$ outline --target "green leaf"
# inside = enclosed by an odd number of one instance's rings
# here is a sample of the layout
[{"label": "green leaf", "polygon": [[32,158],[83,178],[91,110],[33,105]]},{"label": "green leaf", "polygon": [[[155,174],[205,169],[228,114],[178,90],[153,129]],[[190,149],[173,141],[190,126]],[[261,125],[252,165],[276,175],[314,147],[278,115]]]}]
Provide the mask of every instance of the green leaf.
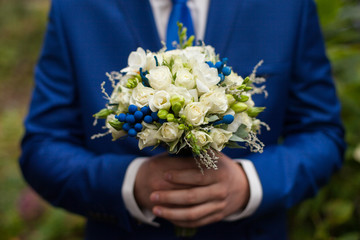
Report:
[{"label": "green leaf", "polygon": [[352,233],[347,233],[343,235],[336,239],[339,240],[359,240],[360,238],[360,233],[358,232],[350,232]]},{"label": "green leaf", "polygon": [[170,143],[167,143],[169,147],[169,153],[174,154],[177,152],[178,148],[178,146],[177,146],[179,141],[180,141],[181,138],[182,140],[182,136],[179,137],[179,138],[174,141]]},{"label": "green leaf", "polygon": [[175,153],[177,154],[185,147],[188,145],[186,144],[185,140],[182,139],[180,140],[181,142],[178,147],[178,151]]},{"label": "green leaf", "polygon": [[114,114],[114,111],[110,109],[105,108],[101,110],[97,113],[93,115],[93,117],[101,119],[106,119],[108,115],[112,114],[113,112]]},{"label": "green leaf", "polygon": [[168,151],[170,154],[176,154],[178,151],[177,145],[172,143],[170,143]]},{"label": "green leaf", "polygon": [[178,30],[179,41],[180,49],[185,49],[186,47],[193,46],[193,41],[194,43],[195,36],[193,36],[193,35],[188,38],[187,37],[187,29],[188,28],[184,27],[183,23],[177,22]]},{"label": "green leaf", "polygon": [[184,48],[191,46],[193,46],[193,43],[195,39],[195,36],[193,35],[189,37],[185,43]]},{"label": "green leaf", "polygon": [[318,11],[320,18],[322,24],[326,26],[327,25],[331,24],[336,18],[343,4],[343,1],[335,0],[316,0],[316,1],[318,5]]},{"label": "green leaf", "polygon": [[327,215],[329,224],[333,226],[338,226],[346,222],[351,218],[354,211],[354,206],[352,202],[347,200],[341,199],[337,199],[339,200],[334,200],[327,203],[324,210],[326,215]]},{"label": "green leaf", "polygon": [[248,136],[247,126],[243,124],[241,124],[237,130],[237,131],[232,134],[235,135],[243,139],[246,139]]},{"label": "green leaf", "polygon": [[124,123],[123,123],[116,119],[112,120],[108,122],[112,127],[118,131],[122,130],[122,127]]},{"label": "green leaf", "polygon": [[216,115],[210,115],[208,118],[208,122],[213,122],[218,120],[220,118]]},{"label": "green leaf", "polygon": [[246,141],[242,138],[238,136],[233,134],[230,138],[229,140],[236,142],[243,142]]},{"label": "green leaf", "polygon": [[257,117],[261,112],[265,110],[265,107],[252,107],[247,110],[247,115],[248,113],[249,117]]},{"label": "green leaf", "polygon": [[245,147],[241,146],[236,142],[232,141],[229,141],[226,145],[226,147],[231,148],[241,149],[245,149]]}]

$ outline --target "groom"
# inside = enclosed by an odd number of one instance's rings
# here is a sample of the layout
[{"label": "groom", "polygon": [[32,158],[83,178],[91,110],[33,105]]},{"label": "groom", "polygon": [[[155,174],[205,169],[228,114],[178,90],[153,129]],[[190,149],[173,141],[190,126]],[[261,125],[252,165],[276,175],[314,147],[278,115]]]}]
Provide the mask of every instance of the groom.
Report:
[{"label": "groom", "polygon": [[[199,227],[194,239],[286,239],[286,209],[315,194],[318,190],[341,165],[344,148],[343,131],[339,117],[340,105],[336,96],[329,63],[326,57],[313,0],[292,1],[238,0],[191,0],[187,1],[153,0],[111,0],[107,1],[89,0],[53,0],[44,45],[35,73],[35,87],[29,113],[25,123],[26,131],[22,145],[21,167],[25,178],[34,189],[52,204],[84,216],[88,219],[86,229],[86,239],[175,239],[173,224],[184,227]],[[139,151],[136,140],[130,138],[123,141],[111,142],[109,138],[90,140],[91,135],[102,131],[101,127],[93,127],[91,115],[103,107],[105,102],[99,90],[100,83],[105,80],[104,73],[123,68],[127,63],[127,56],[139,46],[155,52],[161,48],[161,39],[171,45],[172,33],[171,26],[177,20],[186,21],[189,31],[193,30],[197,38],[214,47],[221,57],[227,57],[235,72],[243,76],[248,75],[259,60],[264,59],[264,64],[257,73],[267,78],[268,99],[258,94],[254,99],[257,105],[266,106],[266,111],[260,115],[261,120],[269,124],[272,130],[259,136],[266,146],[263,154],[255,154],[242,150],[227,149],[219,154],[219,171],[206,171],[204,176],[200,174],[192,159],[175,159],[161,153],[164,149]]]}]

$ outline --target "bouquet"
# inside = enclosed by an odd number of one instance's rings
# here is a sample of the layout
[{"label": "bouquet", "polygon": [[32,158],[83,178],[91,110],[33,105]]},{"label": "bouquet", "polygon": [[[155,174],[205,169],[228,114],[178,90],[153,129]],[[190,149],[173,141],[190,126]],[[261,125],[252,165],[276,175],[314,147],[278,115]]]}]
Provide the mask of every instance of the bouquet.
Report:
[{"label": "bouquet", "polygon": [[[213,47],[200,42],[197,46],[193,46],[194,36],[186,38],[186,28],[179,24],[179,43],[176,49],[167,51],[165,46],[158,52],[146,51],[139,47],[136,51],[131,52],[128,58],[128,66],[118,72],[106,73],[113,87],[113,91],[110,95],[105,91],[104,82],[100,86],[108,102],[104,108],[94,115],[96,125],[97,119],[105,119],[105,125],[106,133],[96,134],[91,138],[96,138],[108,134],[112,134],[113,141],[127,136],[137,138],[139,149],[164,145],[170,154],[192,153],[199,168],[203,174],[203,167],[210,169],[217,169],[217,161],[216,152],[220,151],[225,147],[242,148],[249,147],[252,152],[262,152],[264,145],[257,137],[262,125],[269,129],[267,125],[256,118],[265,108],[255,106],[252,95],[258,93],[267,93],[264,86],[256,87],[260,84],[264,83],[266,79],[256,77],[256,71],[263,61],[256,65],[250,76],[243,78],[234,72],[228,62],[227,58],[220,59]],[[177,236],[191,236],[195,233],[194,229],[177,228]]]},{"label": "bouquet", "polygon": [[93,135],[92,139],[111,133],[114,141],[125,136],[138,138],[139,150],[151,146],[156,147],[161,144],[167,147],[168,152],[172,154],[178,154],[185,150],[192,153],[201,171],[205,168],[210,169],[217,169],[217,158],[214,151],[221,151],[224,147],[241,148],[248,146],[252,152],[262,152],[264,144],[257,138],[261,125],[269,127],[255,117],[266,108],[255,106],[251,96],[256,93],[266,93],[265,86],[256,87],[254,83],[259,84],[264,83],[265,79],[256,77],[256,70],[262,64],[262,60],[255,67],[251,75],[244,79],[233,71],[226,58],[220,59],[212,47],[203,43],[197,46],[193,46],[193,36],[186,38],[186,28],[179,24],[179,43],[176,50],[167,51],[165,46],[157,53],[146,51],[139,47],[136,51],[131,52],[128,58],[128,66],[119,72],[106,73],[113,87],[113,92],[109,96],[104,88],[105,81],[101,85],[102,91],[108,101],[105,108],[94,115],[95,119],[106,119],[105,123],[106,133]]}]

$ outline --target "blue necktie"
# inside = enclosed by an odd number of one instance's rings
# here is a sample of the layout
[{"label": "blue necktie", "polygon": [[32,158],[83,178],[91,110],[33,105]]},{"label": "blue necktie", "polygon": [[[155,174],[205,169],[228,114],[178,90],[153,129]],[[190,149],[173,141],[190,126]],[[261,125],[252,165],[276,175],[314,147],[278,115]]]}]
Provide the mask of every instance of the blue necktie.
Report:
[{"label": "blue necktie", "polygon": [[167,28],[166,45],[169,51],[170,50],[175,48],[172,45],[173,41],[179,42],[178,33],[178,29],[177,22],[181,22],[187,29],[187,36],[189,37],[194,34],[194,30],[191,16],[190,11],[186,4],[187,0],[172,0],[173,6],[170,16]]}]

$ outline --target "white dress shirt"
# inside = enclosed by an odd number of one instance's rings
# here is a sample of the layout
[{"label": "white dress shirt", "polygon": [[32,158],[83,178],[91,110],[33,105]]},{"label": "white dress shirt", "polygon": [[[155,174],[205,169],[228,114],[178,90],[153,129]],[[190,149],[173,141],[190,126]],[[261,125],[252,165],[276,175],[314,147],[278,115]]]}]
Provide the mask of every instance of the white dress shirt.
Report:
[{"label": "white dress shirt", "polygon": [[[204,40],[208,13],[209,6],[210,0],[188,0],[187,5],[190,10],[193,22],[194,32],[195,30],[196,39],[200,40]],[[170,15],[172,9],[172,5],[171,0],[150,0],[150,2],[152,9],[155,21],[159,36],[162,41],[166,41],[166,36],[167,26]]]},{"label": "white dress shirt", "polygon": [[[134,195],[134,186],[135,180],[138,170],[143,163],[149,159],[145,158],[136,158],[129,166],[126,172],[122,188],[122,196],[126,207],[132,216],[142,222],[155,226],[159,226],[159,223],[154,221],[155,217],[150,210],[141,211],[136,201]],[[233,221],[250,216],[254,213],[260,204],[262,199],[262,186],[256,170],[252,162],[248,160],[240,159],[234,159],[242,165],[248,180],[250,188],[250,196],[249,201],[244,210],[235,213],[225,218],[224,221]],[[196,39],[203,40],[205,35],[206,25],[210,0],[188,0],[187,5],[189,7],[192,17]],[[150,0],[151,5],[155,21],[159,36],[162,42],[166,40],[166,33],[168,20],[170,16],[172,5],[171,0]]]}]

